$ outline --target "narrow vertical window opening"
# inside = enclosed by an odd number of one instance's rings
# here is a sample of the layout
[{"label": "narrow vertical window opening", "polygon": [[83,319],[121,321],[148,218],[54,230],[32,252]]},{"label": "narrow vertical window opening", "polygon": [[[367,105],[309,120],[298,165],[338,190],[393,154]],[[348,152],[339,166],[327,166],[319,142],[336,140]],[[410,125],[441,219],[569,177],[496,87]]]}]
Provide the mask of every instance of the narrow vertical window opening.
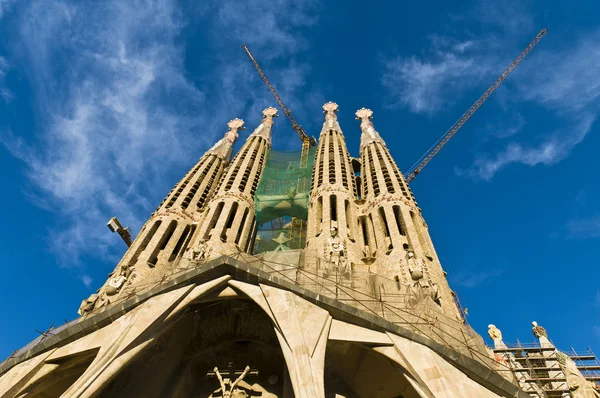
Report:
[{"label": "narrow vertical window opening", "polygon": [[249,212],[249,210],[247,207],[244,211],[241,221],[235,240],[235,244],[239,244],[242,232],[244,229],[247,216]]},{"label": "narrow vertical window opening", "polygon": [[216,225],[220,216],[224,206],[224,202],[219,202],[212,217],[208,227],[205,234],[205,239],[209,239],[212,230]]},{"label": "narrow vertical window opening", "polygon": [[331,195],[330,198],[330,203],[331,217],[331,221],[333,221],[337,222],[337,199],[335,195]]},{"label": "narrow vertical window opening", "polygon": [[191,229],[191,225],[187,225],[182,233],[173,250],[169,258],[169,262],[173,261],[176,258],[180,251],[189,234]]},{"label": "narrow vertical window opening", "polygon": [[401,213],[400,206],[398,205],[393,205],[393,210],[397,227],[399,232],[401,236],[406,236],[406,229],[404,225]]},{"label": "narrow vertical window opening", "polygon": [[153,225],[135,252],[134,255],[129,263],[130,265],[134,265],[137,261],[142,252],[145,250],[151,240],[161,224],[163,220],[157,220]]},{"label": "narrow vertical window opening", "polygon": [[165,249],[175,230],[177,226],[177,221],[172,220],[166,230],[153,252],[148,261],[148,265],[153,266],[157,264],[159,254]]}]

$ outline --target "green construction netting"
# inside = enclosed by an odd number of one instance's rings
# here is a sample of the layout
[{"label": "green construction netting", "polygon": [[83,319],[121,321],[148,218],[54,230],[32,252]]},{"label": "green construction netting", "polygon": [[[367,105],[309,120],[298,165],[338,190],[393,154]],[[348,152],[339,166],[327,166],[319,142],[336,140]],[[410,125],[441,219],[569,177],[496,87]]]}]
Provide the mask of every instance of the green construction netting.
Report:
[{"label": "green construction netting", "polygon": [[255,196],[256,221],[258,227],[254,253],[266,251],[300,249],[304,247],[306,222],[308,211],[308,201],[311,188],[312,170],[316,148],[312,148],[302,165],[301,151],[287,152],[270,150]]}]

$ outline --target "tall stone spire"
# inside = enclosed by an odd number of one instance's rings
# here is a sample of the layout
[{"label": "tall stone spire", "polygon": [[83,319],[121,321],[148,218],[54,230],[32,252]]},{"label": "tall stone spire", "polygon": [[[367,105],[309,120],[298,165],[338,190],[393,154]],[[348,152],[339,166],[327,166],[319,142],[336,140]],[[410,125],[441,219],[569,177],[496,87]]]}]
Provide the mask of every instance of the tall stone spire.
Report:
[{"label": "tall stone spire", "polygon": [[228,164],[230,160],[232,152],[232,148],[239,135],[238,132],[240,130],[245,129],[243,120],[237,118],[232,120],[228,123],[229,131],[226,132],[224,137],[215,144],[207,153],[213,154],[220,157]]},{"label": "tall stone spire", "polygon": [[268,152],[271,146],[271,132],[273,124],[273,118],[277,116],[277,110],[271,107],[263,110],[263,118],[260,124],[248,138],[246,142],[235,157],[221,181],[215,195],[211,200],[199,234],[194,241],[195,245],[207,245],[213,249],[219,248],[221,253],[232,253],[238,251],[250,252],[256,227],[254,196],[258,184],[260,180]]},{"label": "tall stone spire", "polygon": [[376,131],[372,122],[372,117],[373,113],[370,109],[362,108],[356,112],[356,116],[357,120],[361,120],[361,125],[360,125],[362,133],[361,136],[361,142],[360,144],[361,148],[368,144],[372,142],[378,142],[385,145],[378,132]]},{"label": "tall stone spire", "polygon": [[380,134],[376,131],[372,122],[372,118],[373,112],[369,109],[362,108],[356,112],[357,120],[361,120],[360,126],[362,131],[361,138],[362,180],[362,186],[361,195],[363,199],[371,198],[375,198],[386,193],[393,194],[397,192],[402,194],[406,199],[414,202],[414,198],[403,176],[398,167],[392,158]]},{"label": "tall stone spire", "polygon": [[314,217],[309,216],[308,235],[309,240],[324,233],[328,235],[331,227],[337,227],[340,237],[354,239],[354,229],[352,218],[351,204],[355,198],[354,174],[349,154],[342,131],[337,120],[338,105],[331,101],[322,106],[325,114],[325,120],[320,134],[313,172],[313,180],[309,211]]},{"label": "tall stone spire", "polygon": [[[356,112],[357,119],[361,121],[361,145],[360,150],[362,165],[362,197],[365,201],[364,211],[368,221],[362,226],[366,229],[364,244],[370,247],[375,260],[371,267],[377,274],[392,278],[398,277],[402,283],[416,285],[435,292],[435,300],[441,303],[447,312],[456,314],[457,310],[452,298],[452,294],[436,254],[425,222],[403,175],[394,161],[380,134],[376,131],[372,121],[373,111],[363,108]],[[374,231],[373,238],[368,234],[370,230]]]}]

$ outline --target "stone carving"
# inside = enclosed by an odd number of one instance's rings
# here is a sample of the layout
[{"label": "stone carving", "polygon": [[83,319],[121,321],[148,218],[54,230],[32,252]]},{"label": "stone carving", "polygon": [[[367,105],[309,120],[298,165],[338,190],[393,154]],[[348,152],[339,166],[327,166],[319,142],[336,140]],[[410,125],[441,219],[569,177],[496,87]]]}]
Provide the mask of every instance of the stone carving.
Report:
[{"label": "stone carving", "polygon": [[106,294],[110,296],[115,295],[118,293],[121,288],[125,283],[127,279],[126,277],[122,275],[118,275],[110,278],[105,288],[105,290]]},{"label": "stone carving", "polygon": [[345,246],[344,242],[340,238],[338,233],[338,229],[335,225],[330,228],[330,236],[326,242],[325,253],[325,260],[331,263],[336,268],[341,265],[345,270],[347,265],[346,258]]},{"label": "stone carving", "polygon": [[272,125],[273,123],[273,119],[274,117],[278,117],[278,112],[276,108],[272,107],[267,107],[269,108],[264,109],[262,113],[263,113],[263,124],[268,124]]},{"label": "stone carving", "polygon": [[375,129],[372,122],[372,117],[373,113],[370,109],[362,108],[355,113],[357,120],[361,120],[361,124],[360,127],[362,131],[361,140],[361,147],[371,142],[376,141],[380,142],[383,145],[385,145],[379,134]]},{"label": "stone carving", "polygon": [[201,239],[196,246],[190,249],[189,253],[188,258],[193,261],[198,261],[202,260],[207,257],[210,252],[210,247],[209,249],[208,245],[205,240]]},{"label": "stone carving", "polygon": [[546,330],[541,325],[540,327],[536,321],[533,321],[532,323],[533,329],[532,327],[532,331],[535,337],[539,338],[542,337],[548,337]]},{"label": "stone carving", "polygon": [[213,147],[206,153],[213,153],[223,158],[228,160],[231,155],[232,147],[238,137],[238,130],[242,130],[245,129],[243,120],[237,118],[232,120],[228,124],[229,130],[225,134],[223,138],[213,145]]},{"label": "stone carving", "polygon": [[244,126],[245,122],[242,119],[236,118],[228,122],[227,126],[231,129],[226,133],[224,138],[228,140],[229,142],[233,144],[237,138],[238,136],[238,130],[242,130],[246,128]]},{"label": "stone carving", "polygon": [[574,398],[595,398],[600,397],[600,393],[595,388],[594,383],[585,379],[571,358],[570,358],[564,353],[557,351],[556,354],[558,363],[566,377],[566,379],[570,394]]},{"label": "stone carving", "polygon": [[127,281],[132,272],[130,267],[126,264],[122,264],[120,268],[118,273],[112,275],[104,289],[106,295],[111,296],[116,295]]},{"label": "stone carving", "polygon": [[423,278],[423,271],[422,262],[416,259],[414,252],[412,250],[407,252],[407,259],[408,267],[411,277],[413,281],[417,281]]},{"label": "stone carving", "polygon": [[336,113],[338,110],[338,106],[336,103],[332,102],[327,102],[327,103],[323,105],[323,107],[325,115],[325,119],[328,124],[329,129],[334,127],[334,123],[337,119],[337,117]]},{"label": "stone carving", "polygon": [[412,250],[409,250],[407,254],[407,261],[409,272],[414,283],[413,284],[410,289],[416,297],[420,298],[425,297],[430,297],[434,301],[439,300],[439,285],[424,278],[424,268],[423,261],[417,258]]},{"label": "stone carving", "polygon": [[543,327],[538,325],[536,321],[532,321],[532,331],[534,335],[534,336],[538,338],[542,347],[549,347],[553,346],[551,342],[549,341],[548,336],[546,331]]},{"label": "stone carving", "polygon": [[[221,388],[220,392],[221,392],[223,398],[240,398],[249,396],[244,392],[237,388],[239,383],[246,377],[251,370],[249,366],[246,366],[237,379],[233,382],[232,380],[236,373],[233,369],[233,366],[230,362],[229,367],[229,377],[223,378],[219,371],[218,366],[213,369],[214,374],[217,378],[220,384]],[[253,374],[258,374],[258,372],[254,370]]]},{"label": "stone carving", "polygon": [[94,309],[95,305],[99,298],[98,294],[91,294],[87,299],[83,300],[80,306],[78,311],[79,315],[83,316],[89,313]]},{"label": "stone carving", "polygon": [[273,125],[273,118],[278,116],[276,108],[270,107],[263,110],[263,119],[260,124],[253,132],[248,138],[248,140],[253,137],[260,136],[266,139],[270,146],[271,140],[271,136],[270,132]]},{"label": "stone carving", "polygon": [[489,325],[488,326],[488,334],[490,337],[494,342],[494,346],[496,349],[501,348],[506,348],[506,346],[503,341],[502,338],[502,334],[500,330],[495,325],[491,324]]}]

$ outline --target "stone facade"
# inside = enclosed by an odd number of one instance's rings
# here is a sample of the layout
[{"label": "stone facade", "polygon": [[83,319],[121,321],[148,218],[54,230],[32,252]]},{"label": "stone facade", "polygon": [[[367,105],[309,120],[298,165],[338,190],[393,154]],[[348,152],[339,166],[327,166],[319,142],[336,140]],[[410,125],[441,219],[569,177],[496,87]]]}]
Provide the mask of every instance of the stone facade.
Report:
[{"label": "stone facade", "polygon": [[324,104],[325,121],[317,144],[308,209],[306,247],[302,250],[285,250],[252,255],[257,228],[255,194],[271,149],[271,132],[276,109],[266,108],[261,122],[231,161],[232,147],[244,122],[233,119],[224,138],[209,150],[167,196],[142,229],[125,255],[99,291],[80,304],[81,317],[32,342],[0,365],[0,397],[98,396],[119,397],[207,396],[212,397],[499,397],[527,396],[512,373],[503,373],[481,337],[465,324],[456,305],[416,201],[379,133],[374,128],[371,111],[363,108],[356,113],[362,133],[359,158],[351,158],[336,116],[337,104]]}]

